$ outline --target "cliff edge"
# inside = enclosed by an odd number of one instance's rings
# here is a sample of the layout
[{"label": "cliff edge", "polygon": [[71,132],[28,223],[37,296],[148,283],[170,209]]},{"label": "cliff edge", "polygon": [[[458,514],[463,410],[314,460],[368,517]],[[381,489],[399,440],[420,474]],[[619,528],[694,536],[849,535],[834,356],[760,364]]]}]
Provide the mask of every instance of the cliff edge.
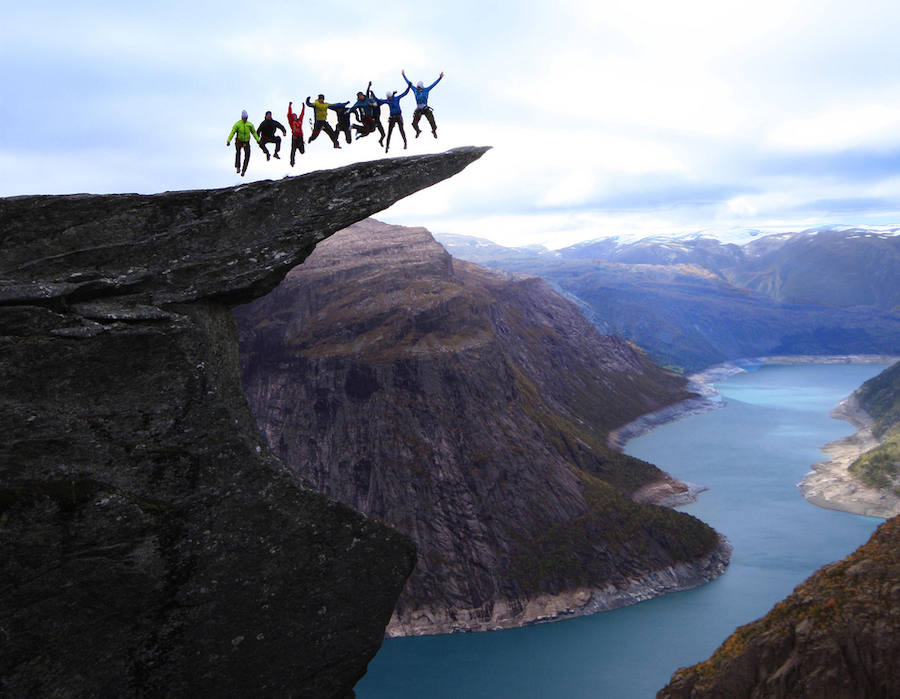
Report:
[{"label": "cliff edge", "polygon": [[412,193],[453,175],[486,152],[484,148],[463,148],[436,155],[383,160],[291,178],[224,189],[141,195],[26,196],[0,200],[0,427],[0,694],[15,696],[279,695],[347,698],[379,646],[396,599],[415,561],[414,546],[406,537],[300,485],[270,453],[249,412],[241,389],[236,334],[230,306],[265,295],[324,238]]}]

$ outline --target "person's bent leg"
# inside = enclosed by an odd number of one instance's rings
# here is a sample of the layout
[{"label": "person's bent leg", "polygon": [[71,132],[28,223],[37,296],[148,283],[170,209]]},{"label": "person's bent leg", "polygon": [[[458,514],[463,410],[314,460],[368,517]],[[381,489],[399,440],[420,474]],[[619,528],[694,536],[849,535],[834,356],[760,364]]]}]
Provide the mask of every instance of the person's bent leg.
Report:
[{"label": "person's bent leg", "polygon": [[279,135],[274,137],[275,146],[275,150],[273,154],[276,159],[280,159],[279,153],[281,146],[282,139]]},{"label": "person's bent leg", "polygon": [[416,138],[418,138],[420,134],[420,129],[418,125],[422,114],[422,109],[415,109],[413,117],[412,124],[413,130],[414,128]]},{"label": "person's bent leg", "polygon": [[436,128],[436,124],[432,109],[428,108],[425,112],[425,115],[431,127],[432,131],[434,137],[437,138]]},{"label": "person's bent leg", "polygon": [[334,148],[340,149],[341,147],[338,141],[337,135],[332,127],[327,123],[328,122],[324,123],[322,128],[331,139],[333,143]]}]

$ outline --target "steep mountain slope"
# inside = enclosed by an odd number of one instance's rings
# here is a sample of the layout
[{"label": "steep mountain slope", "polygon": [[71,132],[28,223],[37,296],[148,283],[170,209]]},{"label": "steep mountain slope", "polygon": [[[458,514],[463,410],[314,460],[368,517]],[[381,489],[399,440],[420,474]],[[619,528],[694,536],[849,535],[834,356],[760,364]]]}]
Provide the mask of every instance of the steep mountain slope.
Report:
[{"label": "steep mountain slope", "polygon": [[792,303],[805,302],[842,307],[867,306],[900,312],[900,236],[855,229],[767,237],[747,244],[743,249],[744,256],[737,264],[718,266],[719,270],[735,285],[765,294],[773,300]]},{"label": "steep mountain slope", "polygon": [[[751,268],[760,280],[767,265],[754,259],[778,259],[778,252],[795,237],[771,237],[752,242],[754,257],[750,259],[744,249],[704,239],[669,241],[650,240],[623,246],[600,240],[551,253],[531,254],[521,248],[511,252],[483,245],[476,247],[479,260],[491,268],[541,276],[581,307],[588,319],[603,332],[621,336],[641,346],[655,361],[680,371],[691,372],[719,362],[753,356],[780,354],[891,354],[900,346],[900,315],[890,309],[830,306],[824,303],[833,296],[816,301],[816,289],[810,286],[805,294],[793,294],[809,303],[791,303],[733,283],[739,269],[749,277]],[[800,259],[788,255],[775,267],[780,278],[791,277],[792,266],[803,268],[802,252],[796,251]],[[447,245],[452,254],[469,255],[474,248],[451,238]],[[853,289],[850,279],[821,270],[818,276]],[[884,278],[894,266],[887,256],[875,278]],[[855,296],[843,295],[852,301],[875,301],[860,290]],[[885,299],[897,285],[894,281],[885,285]],[[827,237],[820,242],[827,257]],[[588,258],[604,254],[609,260]]]},{"label": "steep mountain slope", "polygon": [[367,221],[332,237],[267,297],[237,310],[245,391],[252,411],[273,449],[306,483],[409,534],[419,546],[419,562],[399,602],[390,628],[393,633],[424,633],[515,625],[561,614],[594,611],[702,582],[722,570],[727,551],[710,528],[690,516],[664,508],[634,503],[627,494],[664,476],[653,466],[612,451],[605,446],[607,432],[641,414],[687,397],[682,379],[660,370],[626,342],[601,335],[573,307],[536,278],[505,278],[450,257],[424,229],[408,229]]},{"label": "steep mountain slope", "polygon": [[764,618],[737,629],[707,661],[675,672],[669,685],[657,694],[658,699],[744,698],[777,699],[791,697],[840,697],[850,699],[886,699],[897,696],[897,671],[900,648],[900,518],[895,517],[880,526],[866,544],[841,562],[824,567],[796,588],[789,597],[775,606]]}]

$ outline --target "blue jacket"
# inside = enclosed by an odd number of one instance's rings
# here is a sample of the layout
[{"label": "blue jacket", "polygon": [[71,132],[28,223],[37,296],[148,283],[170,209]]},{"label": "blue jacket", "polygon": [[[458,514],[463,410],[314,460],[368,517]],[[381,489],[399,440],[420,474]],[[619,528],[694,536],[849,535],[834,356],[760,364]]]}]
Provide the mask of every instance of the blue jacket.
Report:
[{"label": "blue jacket", "polygon": [[389,104],[389,111],[391,116],[397,116],[402,114],[400,105],[399,103],[401,98],[405,96],[411,90],[411,84],[404,92],[385,100],[375,97],[376,102],[380,105],[385,104]]},{"label": "blue jacket", "polygon": [[428,102],[429,91],[438,84],[442,78],[442,75],[433,83],[430,86],[421,88],[415,87],[414,88],[410,80],[405,75],[403,76],[409,87],[414,90],[417,106],[420,109],[426,107]]}]

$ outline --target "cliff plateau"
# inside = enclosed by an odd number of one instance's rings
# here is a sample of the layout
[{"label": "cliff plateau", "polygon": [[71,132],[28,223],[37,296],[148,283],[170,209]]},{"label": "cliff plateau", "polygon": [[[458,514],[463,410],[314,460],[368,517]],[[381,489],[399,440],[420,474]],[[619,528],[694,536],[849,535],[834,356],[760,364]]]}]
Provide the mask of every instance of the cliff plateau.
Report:
[{"label": "cliff plateau", "polygon": [[701,583],[723,571],[729,551],[713,530],[687,514],[634,501],[631,496],[645,485],[665,481],[673,489],[687,489],[652,466],[607,448],[608,431],[644,413],[688,398],[684,379],[660,369],[626,341],[599,334],[573,305],[536,278],[502,276],[450,257],[424,229],[393,226],[369,220],[355,225],[327,240],[271,294],[237,310],[244,388],[252,411],[274,452],[309,485],[408,534],[418,544],[418,563],[397,606],[388,632],[398,635],[498,628],[610,608]]},{"label": "cliff plateau", "polygon": [[327,236],[407,195],[457,173],[487,149],[467,148],[436,155],[384,160],[272,182],[260,182],[227,189],[140,195],[31,196],[0,199],[0,426],[0,694],[7,696],[241,696],[348,697],[379,645],[398,594],[414,562],[414,547],[406,537],[302,486],[269,451],[247,409],[240,382],[236,333],[230,306],[263,295]]}]

